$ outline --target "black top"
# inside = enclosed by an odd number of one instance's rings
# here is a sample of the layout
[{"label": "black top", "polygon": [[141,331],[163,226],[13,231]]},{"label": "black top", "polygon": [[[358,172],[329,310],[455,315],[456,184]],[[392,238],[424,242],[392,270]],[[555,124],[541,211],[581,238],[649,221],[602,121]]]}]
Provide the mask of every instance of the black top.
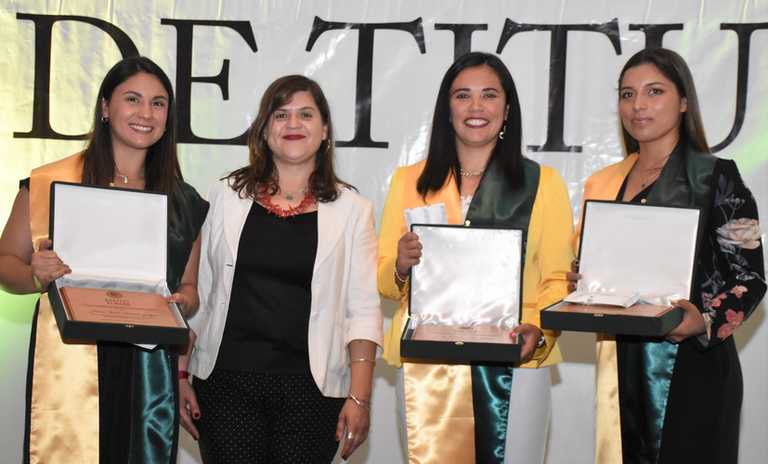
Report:
[{"label": "black top", "polygon": [[308,331],[311,297],[311,283],[317,246],[317,212],[306,213],[286,218],[280,218],[267,212],[264,207],[254,201],[241,233],[228,315],[216,367],[230,370],[281,373],[309,372],[308,345]]}]

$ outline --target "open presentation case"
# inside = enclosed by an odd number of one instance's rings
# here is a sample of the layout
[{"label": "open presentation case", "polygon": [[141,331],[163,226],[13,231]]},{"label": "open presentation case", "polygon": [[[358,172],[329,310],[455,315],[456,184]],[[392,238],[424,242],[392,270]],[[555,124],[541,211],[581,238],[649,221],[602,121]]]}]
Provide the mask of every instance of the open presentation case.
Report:
[{"label": "open presentation case", "polygon": [[168,228],[168,197],[161,193],[54,182],[51,186],[49,235],[53,243],[53,249],[73,272],[50,283],[48,293],[62,339],[128,342],[138,344],[185,344],[188,339],[188,326],[176,305],[165,301],[170,294],[166,280]]},{"label": "open presentation case", "polygon": [[579,251],[579,272],[581,276],[576,291],[563,300],[543,310],[541,314],[542,327],[549,329],[645,336],[663,336],[679,324],[683,316],[683,310],[672,305],[673,300],[690,299],[700,226],[700,209],[590,200],[585,202]]},{"label": "open presentation case", "polygon": [[409,315],[401,339],[401,357],[456,363],[486,362],[514,363],[520,360],[521,344],[510,338],[509,333],[520,321],[522,295],[523,235],[520,229],[413,224],[410,229],[417,234],[423,247],[421,262],[411,268],[409,283]]}]

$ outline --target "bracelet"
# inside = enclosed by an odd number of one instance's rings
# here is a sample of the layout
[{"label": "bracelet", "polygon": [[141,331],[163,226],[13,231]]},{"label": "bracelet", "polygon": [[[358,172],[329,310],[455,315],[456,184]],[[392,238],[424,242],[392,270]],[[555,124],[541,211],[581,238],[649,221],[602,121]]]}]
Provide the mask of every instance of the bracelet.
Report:
[{"label": "bracelet", "polygon": [[42,283],[37,276],[33,273],[32,276],[33,283],[37,291],[41,291],[43,290],[43,286]]},{"label": "bracelet", "polygon": [[355,358],[350,360],[350,363],[357,362],[368,362],[375,365],[376,363],[376,361],[371,359],[365,358]]},{"label": "bracelet", "polygon": [[188,379],[189,377],[189,372],[185,370],[179,370],[178,373],[178,379],[182,380],[184,379]]},{"label": "bracelet", "polygon": [[348,399],[352,400],[356,405],[366,410],[366,411],[370,411],[370,402],[366,400],[363,400],[358,398],[354,395],[349,393],[348,398]]},{"label": "bracelet", "polygon": [[395,281],[402,285],[406,284],[409,279],[409,277],[407,274],[405,277],[401,277],[401,276],[397,270],[397,268],[395,268],[394,273]]}]

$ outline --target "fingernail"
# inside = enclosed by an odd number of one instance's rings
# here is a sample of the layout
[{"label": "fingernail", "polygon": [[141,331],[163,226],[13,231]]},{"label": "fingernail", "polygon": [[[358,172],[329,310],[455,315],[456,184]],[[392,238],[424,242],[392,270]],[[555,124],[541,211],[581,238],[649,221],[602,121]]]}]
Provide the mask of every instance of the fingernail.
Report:
[{"label": "fingernail", "polygon": [[198,412],[194,413],[193,414],[193,418],[196,420],[200,418],[200,413]]}]

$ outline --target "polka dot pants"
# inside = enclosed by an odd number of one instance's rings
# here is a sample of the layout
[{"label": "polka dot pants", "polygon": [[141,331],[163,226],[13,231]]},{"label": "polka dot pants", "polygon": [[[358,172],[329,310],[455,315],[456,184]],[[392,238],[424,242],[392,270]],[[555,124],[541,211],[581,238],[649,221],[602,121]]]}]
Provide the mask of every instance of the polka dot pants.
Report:
[{"label": "polka dot pants", "polygon": [[196,424],[200,433],[199,445],[203,462],[207,464],[326,463],[331,463],[339,445],[335,440],[335,432],[339,414],[345,400],[341,398],[330,398],[322,396],[310,373],[300,374],[282,374],[215,370],[206,381],[195,377],[193,382],[202,415]]}]

